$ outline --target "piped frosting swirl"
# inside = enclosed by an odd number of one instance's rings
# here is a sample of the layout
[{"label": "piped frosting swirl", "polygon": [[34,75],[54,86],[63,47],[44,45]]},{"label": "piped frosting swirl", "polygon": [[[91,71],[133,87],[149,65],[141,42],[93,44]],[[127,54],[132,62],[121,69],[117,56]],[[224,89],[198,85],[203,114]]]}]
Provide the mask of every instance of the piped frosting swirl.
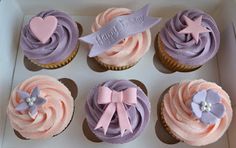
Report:
[{"label": "piped frosting swirl", "polygon": [[[231,103],[230,99],[228,95],[221,87],[214,83],[203,80],[193,80],[195,81],[185,82],[173,85],[164,96],[163,103],[162,113],[165,121],[171,130],[171,131],[177,138],[186,143],[191,145],[198,146],[206,145],[212,143],[216,141],[221,137],[222,137],[225,132],[229,126],[232,119],[232,112]],[[220,97],[220,102],[224,105],[225,109],[224,116],[220,119],[214,124],[205,124],[200,121],[193,113],[191,109],[191,104],[193,95],[202,90],[206,90],[207,89],[211,89],[218,93]]]},{"label": "piped frosting swirl", "polygon": [[[88,124],[88,125],[91,130],[97,137],[103,141],[111,143],[125,143],[131,141],[137,137],[139,136],[146,126],[149,120],[150,116],[150,103],[148,98],[142,90],[133,83],[129,81],[125,80],[111,80],[104,82],[104,83],[93,88],[89,94],[85,105],[86,117]],[[125,105],[125,106],[129,119],[133,132],[134,133],[127,132],[126,131],[122,137],[121,137],[118,117],[117,113],[114,114],[107,131],[106,135],[104,135],[104,132],[102,128],[98,129],[94,129],[105,110],[106,109],[106,105],[104,105],[98,104],[97,100],[98,94],[98,90],[99,86],[104,86],[116,91],[122,91],[127,89],[128,88],[137,87],[137,104],[134,106]]]},{"label": "piped frosting swirl", "polygon": [[[100,60],[100,61],[108,65],[119,66],[125,66],[134,64],[149,50],[151,43],[151,34],[149,29],[144,32],[136,34],[137,35],[130,36],[126,38],[118,44],[114,46],[110,49],[103,53],[96,57]],[[110,8],[105,11],[101,13],[97,16],[93,25],[92,26],[92,32],[96,32],[97,31],[102,27],[104,26],[114,18],[118,16],[127,15],[131,13],[132,11],[128,9],[124,8]]]},{"label": "piped frosting swirl", "polygon": [[[8,106],[7,112],[10,120],[12,127],[17,131],[24,137],[28,139],[35,139],[48,138],[58,134],[64,130],[71,120],[74,108],[74,101],[69,90],[60,82],[56,79],[48,76],[39,75],[41,76],[35,76],[28,79],[23,82],[15,88],[12,92]],[[30,93],[36,86],[40,91],[39,96],[45,99],[47,101],[43,105],[38,108],[38,113],[34,120],[30,117],[27,111],[16,111],[16,106],[22,101],[19,96],[18,91],[22,91]]]},{"label": "piped frosting swirl", "polygon": [[[204,12],[200,10],[185,10],[176,14],[173,18],[166,22],[165,26],[160,32],[160,36],[161,40],[163,43],[165,51],[173,58],[182,64],[197,66],[203,65],[205,63],[215,56],[219,48],[220,42],[220,33],[216,24],[216,23],[212,17]],[[199,36],[199,42],[197,43],[191,35],[192,34],[188,34],[178,33],[187,26],[184,17],[186,16],[193,21],[195,20],[201,16],[202,16],[202,26],[209,30],[211,32],[201,33]]]},{"label": "piped frosting swirl", "polygon": [[36,17],[41,17],[43,18],[49,16],[54,16],[57,18],[58,22],[56,29],[48,41],[44,44],[39,41],[35,36],[31,30],[29,24],[26,24],[21,33],[20,45],[22,49],[25,56],[30,59],[40,64],[50,64],[54,63],[61,62],[71,55],[72,53],[76,48],[77,43],[78,41],[79,33],[77,25],[72,19],[69,15],[63,12],[55,10],[51,10],[47,11],[43,11],[36,15]]}]

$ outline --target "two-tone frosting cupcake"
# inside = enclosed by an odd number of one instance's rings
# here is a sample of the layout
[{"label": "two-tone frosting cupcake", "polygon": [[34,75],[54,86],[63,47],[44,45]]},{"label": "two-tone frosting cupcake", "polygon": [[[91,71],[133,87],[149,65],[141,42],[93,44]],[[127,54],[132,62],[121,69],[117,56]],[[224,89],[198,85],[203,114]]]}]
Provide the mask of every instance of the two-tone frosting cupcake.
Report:
[{"label": "two-tone frosting cupcake", "polygon": [[173,85],[163,94],[161,112],[161,119],[163,124],[166,129],[171,135],[177,139],[190,145],[197,146],[201,146],[210,144],[216,142],[220,138],[221,138],[228,128],[231,122],[233,113],[230,99],[228,95],[221,87],[216,84],[212,82],[208,82],[204,80],[192,80],[194,81],[184,82],[178,83]]},{"label": "two-tone frosting cupcake", "polygon": [[133,140],[139,136],[143,131],[147,125],[150,117],[150,103],[148,98],[142,90],[135,84],[130,81],[124,80],[110,80],[98,85],[91,90],[88,96],[85,107],[87,124],[92,132],[102,141],[110,143],[126,143]]},{"label": "two-tone frosting cupcake", "polygon": [[196,69],[203,65],[215,56],[219,48],[220,42],[220,33],[217,26],[215,21],[211,16],[200,10],[185,10],[178,13],[172,18],[168,21],[167,21],[165,25],[160,32],[157,39],[155,44],[159,45],[158,46],[157,50],[157,55],[163,65],[167,68],[173,71],[191,71]]},{"label": "two-tone frosting cupcake", "polygon": [[39,75],[30,78],[21,83],[12,91],[7,110],[7,112],[12,128],[22,137],[26,139],[43,139],[52,137],[57,135],[61,133],[69,124],[72,118],[74,110],[74,100],[68,88],[56,79],[52,77],[48,76]]},{"label": "two-tone frosting cupcake", "polygon": [[20,46],[22,49],[24,55],[30,60],[41,67],[46,68],[57,68],[67,64],[74,58],[77,53],[78,49],[78,38],[81,33],[78,28],[77,23],[67,14],[63,12],[56,10],[49,10],[47,11],[43,11],[31,18],[29,22],[25,26],[22,30],[20,40]]}]

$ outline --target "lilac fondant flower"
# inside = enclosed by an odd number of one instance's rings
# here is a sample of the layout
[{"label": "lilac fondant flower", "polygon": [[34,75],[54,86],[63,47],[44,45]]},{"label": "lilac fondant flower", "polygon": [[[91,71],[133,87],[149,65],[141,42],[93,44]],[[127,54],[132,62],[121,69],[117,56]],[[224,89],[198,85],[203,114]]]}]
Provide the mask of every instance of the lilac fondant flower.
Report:
[{"label": "lilac fondant flower", "polygon": [[34,119],[35,119],[36,115],[37,117],[38,111],[38,107],[44,104],[46,101],[45,99],[40,97],[39,95],[39,91],[38,87],[35,87],[32,91],[32,92],[30,95],[28,92],[22,91],[18,91],[18,94],[21,100],[22,100],[21,103],[16,106],[15,110],[18,111],[25,111],[27,110],[30,117]]},{"label": "lilac fondant flower", "polygon": [[223,117],[225,110],[225,109],[224,105],[220,102],[220,98],[219,94],[211,89],[207,89],[209,90],[202,90],[198,92],[193,96],[191,104],[191,108],[193,113],[202,123],[207,124],[214,124],[220,119]]}]

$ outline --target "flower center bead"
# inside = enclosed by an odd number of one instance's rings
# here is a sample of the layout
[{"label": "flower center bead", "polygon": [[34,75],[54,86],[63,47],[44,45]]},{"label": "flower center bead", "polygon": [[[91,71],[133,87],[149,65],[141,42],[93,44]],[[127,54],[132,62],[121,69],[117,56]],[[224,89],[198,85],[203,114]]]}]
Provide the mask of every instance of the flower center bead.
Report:
[{"label": "flower center bead", "polygon": [[36,101],[36,98],[34,97],[30,98],[30,97],[26,99],[26,101],[29,106],[33,106],[35,101]]},{"label": "flower center bead", "polygon": [[200,107],[201,111],[210,112],[212,107],[212,104],[205,101],[203,101],[202,100],[201,105]]}]

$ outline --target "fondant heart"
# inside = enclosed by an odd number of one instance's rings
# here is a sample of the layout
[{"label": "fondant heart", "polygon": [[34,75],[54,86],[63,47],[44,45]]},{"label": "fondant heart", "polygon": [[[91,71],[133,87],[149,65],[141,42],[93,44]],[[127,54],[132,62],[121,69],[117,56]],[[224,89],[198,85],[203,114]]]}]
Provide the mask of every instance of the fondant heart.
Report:
[{"label": "fondant heart", "polygon": [[47,42],[52,35],[56,29],[58,21],[56,17],[54,16],[48,16],[44,18],[38,17],[36,17],[32,18],[29,25],[31,30],[37,39],[43,43],[43,44]]}]

